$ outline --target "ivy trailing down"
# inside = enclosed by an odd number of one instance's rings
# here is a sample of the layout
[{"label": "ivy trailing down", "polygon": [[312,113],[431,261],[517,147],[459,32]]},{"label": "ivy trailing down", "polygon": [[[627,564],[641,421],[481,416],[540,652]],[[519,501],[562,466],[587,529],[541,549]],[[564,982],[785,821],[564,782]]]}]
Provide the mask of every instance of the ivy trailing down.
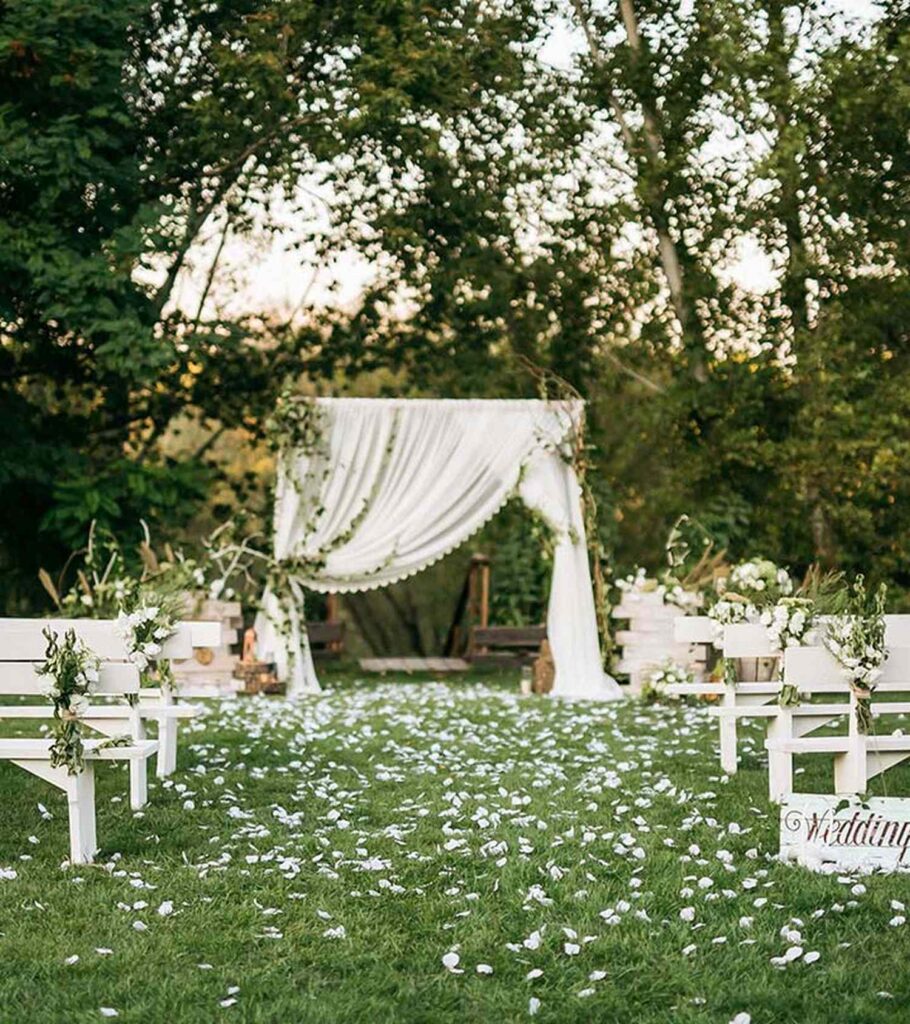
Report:
[{"label": "ivy trailing down", "polygon": [[37,671],[45,679],[41,691],[52,700],[54,708],[54,739],[49,753],[52,767],[65,767],[70,775],[79,774],[84,768],[84,748],[81,718],[89,709],[88,695],[99,680],[100,661],[83,641],[77,637],[74,629],[67,630],[61,643],[57,634],[47,627],[43,632],[47,642],[44,661]]}]

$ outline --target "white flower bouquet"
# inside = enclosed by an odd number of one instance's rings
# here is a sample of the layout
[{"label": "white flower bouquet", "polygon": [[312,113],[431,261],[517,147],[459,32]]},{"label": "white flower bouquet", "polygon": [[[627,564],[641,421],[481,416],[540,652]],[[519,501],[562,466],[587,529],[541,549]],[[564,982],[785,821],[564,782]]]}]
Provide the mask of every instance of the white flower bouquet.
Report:
[{"label": "white flower bouquet", "polygon": [[690,670],[676,663],[671,659],[667,659],[649,673],[642,686],[641,693],[642,700],[651,703],[665,700],[672,697],[667,691],[669,687],[674,685],[694,683],[694,677]]},{"label": "white flower bouquet", "polygon": [[781,597],[790,596],[794,590],[794,583],[788,571],[769,560],[759,558],[743,562],[733,567],[727,576],[722,576],[717,580],[716,589],[720,595],[732,593],[759,607],[764,607],[775,602]]},{"label": "white flower bouquet", "polygon": [[702,597],[697,591],[687,589],[669,574],[661,578],[649,576],[643,567],[638,567],[635,572],[622,579],[617,581],[617,586],[623,594],[636,594],[655,593],[661,596],[665,603],[675,606],[688,613],[701,607]]},{"label": "white flower bouquet", "polygon": [[760,613],[759,620],[766,628],[771,646],[776,650],[783,651],[792,646],[802,646],[814,624],[815,618],[813,602],[809,598],[793,597],[783,597],[776,604]]},{"label": "white flower bouquet", "polygon": [[872,723],[871,698],[882,672],[881,667],[886,657],[884,611],[887,590],[883,584],[870,600],[866,593],[863,576],[858,576],[853,584],[845,612],[832,618],[824,640],[825,646],[847,673],[850,687],[857,700],[856,717],[859,730],[864,733],[870,730]]},{"label": "white flower bouquet", "polygon": [[[147,680],[149,667],[162,651],[164,642],[174,633],[176,625],[172,616],[159,604],[143,604],[131,612],[121,611],[116,620],[117,633],[126,641],[129,660],[138,668],[143,677],[143,681]],[[160,683],[166,687],[171,681],[170,666],[166,661],[158,664],[158,678]]]}]

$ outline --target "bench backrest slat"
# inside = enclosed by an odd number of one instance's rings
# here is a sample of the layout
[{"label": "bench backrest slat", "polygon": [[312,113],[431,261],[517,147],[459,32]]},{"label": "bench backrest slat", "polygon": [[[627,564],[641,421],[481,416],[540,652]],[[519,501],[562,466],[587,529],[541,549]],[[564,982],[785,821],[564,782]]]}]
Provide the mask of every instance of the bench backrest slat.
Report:
[{"label": "bench backrest slat", "polygon": [[[128,653],[125,641],[119,636],[113,620],[73,619],[11,619],[0,619],[0,663],[26,661],[39,662],[44,660],[47,643],[42,631],[48,627],[62,639],[67,630],[72,629],[92,650],[103,661],[126,661]],[[164,642],[159,658],[188,658],[192,656],[193,644],[193,626],[189,623],[179,623],[173,635]]]},{"label": "bench backrest slat", "polygon": [[743,658],[772,657],[780,654],[771,645],[766,627],[759,624],[735,624],[724,627],[723,636],[723,655],[728,658]]},{"label": "bench backrest slat", "polygon": [[[37,664],[29,662],[8,662],[0,664],[0,695],[38,695],[43,702],[48,700],[41,692],[41,684],[45,681],[37,672]],[[92,694],[127,694],[139,692],[140,684],[139,671],[134,665],[122,662],[108,662],[101,665],[99,675],[99,682],[92,687]]]},{"label": "bench backrest slat", "polygon": [[[795,685],[805,692],[823,692],[847,688],[847,674],[825,647],[791,647],[784,654],[784,678],[787,683]],[[904,685],[910,692],[910,647],[889,645],[887,658],[883,665],[879,683],[889,686]]]},{"label": "bench backrest slat", "polygon": [[679,615],[674,618],[674,640],[678,643],[695,643],[700,644],[713,642],[716,634],[714,621],[706,616],[689,616]]}]

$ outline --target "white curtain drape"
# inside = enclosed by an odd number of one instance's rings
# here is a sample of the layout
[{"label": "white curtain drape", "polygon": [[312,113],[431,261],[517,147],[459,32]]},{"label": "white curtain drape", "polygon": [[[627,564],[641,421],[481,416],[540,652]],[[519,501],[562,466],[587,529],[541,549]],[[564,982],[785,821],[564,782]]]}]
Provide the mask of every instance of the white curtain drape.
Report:
[{"label": "white curtain drape", "polygon": [[256,624],[260,656],[274,661],[291,694],[319,691],[319,684],[298,611],[303,590],[350,593],[385,586],[417,573],[461,545],[516,494],[542,514],[555,531],[556,543],[547,625],[556,669],[554,694],[605,699],[622,695],[616,683],[602,671],[578,480],[565,452],[584,412],[581,402],[365,399],[315,399],[317,439],[306,451],[286,452],[279,461],[274,528],[275,558],[294,566],[288,593],[266,592]]}]

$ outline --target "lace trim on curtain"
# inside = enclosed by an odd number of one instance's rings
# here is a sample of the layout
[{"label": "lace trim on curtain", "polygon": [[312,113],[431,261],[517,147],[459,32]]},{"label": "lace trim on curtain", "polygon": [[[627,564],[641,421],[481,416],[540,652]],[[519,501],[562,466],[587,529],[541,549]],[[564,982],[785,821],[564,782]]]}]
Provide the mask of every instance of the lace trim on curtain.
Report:
[{"label": "lace trim on curtain", "polygon": [[[512,498],[519,497],[515,484],[496,507],[463,537],[450,545],[438,554],[410,568],[391,577],[382,577],[374,581],[368,580],[361,583],[346,585],[329,584],[314,580],[308,580],[298,577],[293,578],[305,589],[320,593],[351,593],[366,592],[387,587],[416,575],[438,562],[466,543],[489,523],[504,507]],[[520,469],[518,479],[522,478]]]}]

